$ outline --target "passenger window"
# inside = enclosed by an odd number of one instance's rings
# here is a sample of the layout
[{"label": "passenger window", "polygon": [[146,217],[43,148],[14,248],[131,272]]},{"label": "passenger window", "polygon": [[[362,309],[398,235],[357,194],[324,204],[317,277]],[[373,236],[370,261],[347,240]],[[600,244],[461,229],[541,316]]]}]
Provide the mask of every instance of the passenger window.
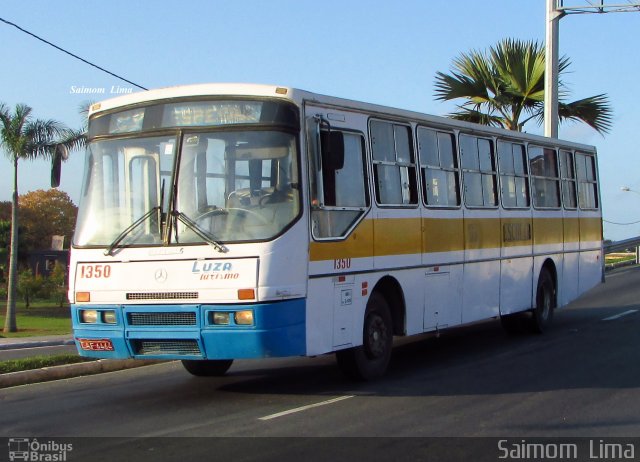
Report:
[{"label": "passenger window", "polygon": [[564,151],[560,150],[560,170],[562,185],[562,194],[564,207],[567,209],[577,209],[576,184],[576,179],[573,158],[573,153],[569,151]]},{"label": "passenger window", "polygon": [[459,174],[457,166],[457,159],[455,145],[455,138],[453,134],[420,127],[418,131],[418,144],[421,174],[425,204],[429,206],[455,207],[460,205],[459,182]]},{"label": "passenger window", "polygon": [[528,176],[526,170],[526,158],[524,145],[503,141],[498,141],[498,153],[500,173],[502,203],[504,208],[528,208],[530,205],[528,181]]},{"label": "passenger window", "polygon": [[529,162],[533,188],[532,193],[534,206],[538,208],[560,208],[559,180],[556,149],[546,148],[535,146],[528,146]]},{"label": "passenger window", "polygon": [[497,198],[495,159],[493,144],[493,140],[463,134],[459,137],[461,161],[463,176],[463,182],[465,190],[465,205],[472,207],[494,207],[498,205]]},{"label": "passenger window", "polygon": [[581,209],[599,209],[597,182],[595,172],[595,158],[591,155],[580,153],[576,153],[576,169],[578,184],[578,201]]},{"label": "passenger window", "polygon": [[415,176],[415,163],[413,157],[411,138],[409,126],[380,121],[372,121],[370,125],[376,198],[381,205],[405,205],[417,203],[417,188]]}]

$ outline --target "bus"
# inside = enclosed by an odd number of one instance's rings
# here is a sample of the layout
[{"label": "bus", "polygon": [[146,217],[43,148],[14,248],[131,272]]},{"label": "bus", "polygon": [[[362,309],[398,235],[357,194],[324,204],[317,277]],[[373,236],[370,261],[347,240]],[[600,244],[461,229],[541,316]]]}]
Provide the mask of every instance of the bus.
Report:
[{"label": "bus", "polygon": [[69,288],[75,341],[80,355],[99,358],[180,360],[188,372],[197,376],[224,375],[235,359],[335,354],[339,368],[354,379],[369,380],[382,376],[388,368],[395,336],[412,336],[499,317],[506,330],[542,332],[548,328],[556,310],[604,280],[602,226],[595,147],[276,86],[240,84],[201,84],[145,91],[100,102],[90,107],[85,166],[78,217],[71,250]]}]

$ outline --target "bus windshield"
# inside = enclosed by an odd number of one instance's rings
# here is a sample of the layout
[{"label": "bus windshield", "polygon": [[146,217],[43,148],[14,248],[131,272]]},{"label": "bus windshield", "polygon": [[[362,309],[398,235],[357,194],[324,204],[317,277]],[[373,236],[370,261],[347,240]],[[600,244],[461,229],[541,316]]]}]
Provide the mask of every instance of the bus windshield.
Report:
[{"label": "bus windshield", "polygon": [[107,246],[111,249],[118,246],[200,243],[225,243],[271,239],[279,234],[298,216],[300,209],[297,150],[295,135],[275,130],[241,130],[236,129],[165,136],[116,139],[94,141],[88,145],[82,195],[74,242],[78,246]]}]

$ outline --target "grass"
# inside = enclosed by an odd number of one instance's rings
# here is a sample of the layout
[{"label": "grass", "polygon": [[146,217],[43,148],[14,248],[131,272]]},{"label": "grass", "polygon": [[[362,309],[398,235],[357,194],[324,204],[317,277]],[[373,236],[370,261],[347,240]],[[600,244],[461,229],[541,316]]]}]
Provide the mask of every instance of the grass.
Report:
[{"label": "grass", "polygon": [[0,374],[22,371],[67,364],[71,364],[96,360],[92,358],[86,358],[71,354],[61,354],[63,355],[47,356],[38,356],[20,359],[0,361]]},{"label": "grass", "polygon": [[[51,335],[63,335],[71,333],[71,320],[69,306],[67,305],[60,308],[57,303],[49,301],[37,301],[30,304],[30,308],[26,309],[24,303],[18,303],[16,321],[19,332],[11,333],[6,333],[0,332],[0,337],[10,338]],[[0,308],[0,322],[3,327],[4,325],[6,310],[6,301]]]},{"label": "grass", "polygon": [[613,253],[605,256],[605,263],[610,264],[617,263],[625,261],[634,260],[635,258],[635,254],[633,253]]}]

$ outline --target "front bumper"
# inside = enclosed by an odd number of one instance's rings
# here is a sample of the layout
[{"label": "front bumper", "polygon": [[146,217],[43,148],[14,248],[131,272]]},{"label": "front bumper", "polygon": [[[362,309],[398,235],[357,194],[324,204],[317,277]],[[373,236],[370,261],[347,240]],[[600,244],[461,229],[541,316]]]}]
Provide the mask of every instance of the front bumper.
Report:
[{"label": "front bumper", "polygon": [[[145,359],[232,359],[301,356],[306,354],[305,321],[306,304],[304,298],[267,303],[220,305],[76,305],[71,306],[75,341],[80,355],[98,358],[124,359],[128,358]],[[116,311],[116,324],[108,324],[100,321],[103,317],[98,315],[98,322],[90,324],[81,322],[80,310]],[[233,312],[253,310],[254,325],[241,325],[233,323]],[[213,324],[214,313],[229,312],[231,322],[226,325]]]}]

